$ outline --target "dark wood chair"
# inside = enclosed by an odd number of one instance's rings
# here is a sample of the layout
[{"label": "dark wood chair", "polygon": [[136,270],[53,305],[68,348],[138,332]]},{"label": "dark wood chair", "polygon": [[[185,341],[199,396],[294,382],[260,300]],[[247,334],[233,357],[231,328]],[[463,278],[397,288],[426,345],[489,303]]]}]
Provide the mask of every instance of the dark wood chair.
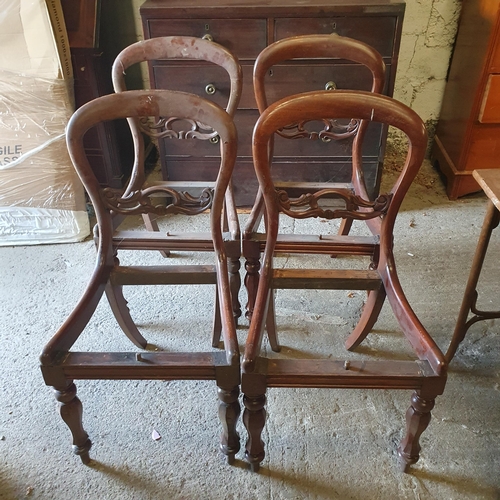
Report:
[{"label": "dark wood chair", "polygon": [[[126,74],[129,68],[142,62],[170,59],[183,60],[199,60],[219,66],[226,71],[230,83],[226,109],[227,113],[233,118],[239,103],[242,91],[242,70],[237,58],[224,47],[208,39],[180,36],[154,38],[137,42],[123,49],[117,56],[112,67],[112,79],[115,92],[127,91]],[[226,247],[229,259],[229,269],[235,319],[239,318],[241,311],[238,295],[241,284],[240,274],[241,238],[240,229],[231,181],[225,196],[225,227],[229,237]],[[139,186],[143,186],[146,182],[144,171],[138,167],[145,159],[136,157],[127,189],[129,193]],[[177,190],[208,186],[206,182],[182,182],[178,181],[169,183]],[[148,230],[160,231],[155,214],[143,214],[143,219]],[[161,251],[166,258],[172,249],[178,251],[183,250],[173,236]],[[196,137],[201,140],[217,140],[217,133],[201,128],[196,133]],[[199,237],[197,250],[204,251],[211,249],[211,237],[208,233],[203,241]],[[217,89],[207,89],[205,97],[210,99],[212,91],[216,95]],[[132,129],[137,127],[135,120],[129,119],[129,125]],[[139,144],[135,149],[142,154],[144,148]],[[186,250],[194,250],[192,241]],[[134,134],[140,140],[140,134]]]},{"label": "dark wood chair", "polygon": [[[447,364],[442,353],[410,307],[399,281],[393,254],[393,229],[401,203],[424,158],[427,144],[427,135],[423,122],[414,111],[393,99],[368,92],[322,91],[296,95],[269,106],[261,115],[254,129],[253,142],[254,165],[265,204],[265,248],[255,304],[243,358],[241,387],[245,408],[243,420],[248,432],[246,459],[256,471],[265,455],[261,435],[265,420],[266,391],[269,387],[414,389],[411,405],[407,413],[407,432],[398,449],[400,464],[404,471],[419,459],[419,437],[428,425],[436,396],[443,392],[446,380]],[[397,128],[408,136],[409,146],[403,170],[391,190],[371,201],[359,196],[350,188],[324,185],[298,198],[291,197],[285,188],[274,183],[269,156],[269,145],[274,133],[292,124],[298,124],[303,128],[323,120],[353,118],[359,126],[364,121],[380,122]],[[409,362],[391,359],[359,360],[332,359],[327,344],[324,357],[311,360],[311,353],[304,359],[283,359],[283,355],[266,358],[261,349],[265,327],[268,331],[273,349],[278,350],[274,309],[274,290],[279,289],[368,290],[368,297],[358,323],[345,342],[347,349],[354,350],[368,334],[376,321],[386,297],[416,359]],[[331,235],[320,238],[316,235],[291,234],[279,241],[280,218],[300,219],[319,217],[328,220],[344,217],[365,221],[372,236]],[[369,269],[332,269],[339,260],[327,258],[327,265],[320,269],[275,269],[272,264],[275,253],[289,250],[306,254],[364,256],[370,260]],[[335,196],[342,200],[343,208],[322,207],[324,198]]]},{"label": "dark wood chair", "polygon": [[[216,380],[220,402],[219,413],[223,428],[221,448],[230,463],[239,449],[239,438],[235,428],[239,413],[239,352],[233,315],[222,219],[224,199],[236,158],[237,134],[232,118],[219,106],[192,94],[162,90],[145,91],[131,91],[100,97],[84,105],[74,113],[67,128],[67,143],[71,158],[94,207],[97,220],[98,250],[95,268],[85,291],[78,304],[55,335],[46,346],[41,356],[41,368],[46,384],[54,387],[62,418],[73,433],[73,450],[86,464],[89,460],[90,441],[82,425],[82,405],[76,394],[75,379],[105,379]],[[150,123],[147,119],[160,117],[164,127],[163,133],[174,137],[179,133],[170,129],[169,119],[172,115],[176,124],[186,119],[188,128],[194,123],[202,123],[216,131],[220,138],[221,162],[217,182],[203,190],[199,197],[177,191],[168,183],[157,182],[146,187],[135,184],[134,189],[120,190],[100,187],[86,157],[83,142],[85,132],[103,121],[130,118],[137,120],[143,133],[150,133]],[[200,348],[200,352],[75,352],[71,350],[91,318],[103,294],[113,297],[118,295],[109,291],[127,285],[166,285],[171,284],[200,284],[216,286],[214,294],[216,325],[211,344],[217,344],[222,333],[225,351]],[[118,250],[144,249],[157,250],[168,245],[169,235],[144,231],[121,232],[118,241],[114,228],[117,217],[136,216],[144,213],[197,215],[209,209],[211,248],[214,253],[214,265],[121,266],[117,257]],[[147,342],[133,326],[133,320],[128,315],[125,331],[134,344],[145,347]],[[195,234],[178,235],[179,245],[184,249],[198,245]],[[173,201],[166,206],[152,204],[150,198],[157,193],[165,193]],[[177,333],[174,326],[167,333],[172,336]],[[135,166],[142,171],[143,163]]]},{"label": "dark wood chair", "polygon": [[[323,65],[329,65],[333,68],[339,64],[354,63],[364,66],[363,78],[359,79],[359,87],[351,90],[369,90],[379,94],[384,90],[385,72],[385,64],[381,56],[374,48],[360,41],[335,34],[329,35],[308,35],[292,37],[280,40],[266,47],[259,55],[255,63],[253,79],[255,96],[260,114],[268,107],[268,102],[279,100],[277,95],[268,96],[266,83],[274,66],[290,61],[303,59],[314,60]],[[369,122],[361,122],[360,127],[354,127],[348,119],[345,123],[331,122],[325,124],[325,129],[319,134],[310,134],[294,125],[277,132],[281,139],[308,139],[341,144],[342,149],[350,153],[352,140],[357,136],[352,154],[352,165],[351,182],[342,184],[347,188],[353,189],[358,195],[368,199],[362,167],[362,151],[363,143]],[[244,228],[242,242],[242,249],[246,267],[245,285],[248,297],[246,308],[246,316],[249,320],[252,315],[257,287],[260,258],[263,248],[264,236],[257,233],[264,212],[262,194],[259,190],[249,218]],[[306,193],[315,183],[303,182],[286,182],[282,184],[296,193]],[[312,77],[311,81],[295,82],[294,89],[299,88],[303,91],[323,90]],[[339,234],[349,234],[353,219],[347,217],[342,219]],[[339,87],[335,81],[322,82],[326,90],[336,91]],[[270,155],[272,155],[274,144],[274,137],[270,144]],[[288,82],[283,82],[286,90]],[[279,98],[287,97],[282,94]],[[273,75],[273,79],[280,77]]]}]

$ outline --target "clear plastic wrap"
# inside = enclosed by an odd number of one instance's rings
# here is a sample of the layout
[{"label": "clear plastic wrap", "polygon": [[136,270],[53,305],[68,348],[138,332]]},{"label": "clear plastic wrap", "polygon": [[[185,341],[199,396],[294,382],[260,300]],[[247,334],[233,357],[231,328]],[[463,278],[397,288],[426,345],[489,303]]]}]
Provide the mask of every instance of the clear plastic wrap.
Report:
[{"label": "clear plastic wrap", "polygon": [[[65,141],[65,127],[74,108],[73,102],[72,79],[62,73],[58,50],[54,39],[49,43],[52,34],[47,8],[45,0],[0,0],[0,33],[7,22],[11,32],[17,20],[17,30],[24,30],[19,35],[11,33],[17,43],[10,43],[10,61],[4,54],[0,59],[0,146],[0,246],[80,241],[90,233],[83,188],[71,163]],[[21,13],[25,9],[24,4],[29,4],[29,12],[39,15],[39,22],[31,15],[28,29]],[[37,27],[41,49],[34,53],[33,42],[28,37]],[[11,71],[22,68],[23,72]]]}]

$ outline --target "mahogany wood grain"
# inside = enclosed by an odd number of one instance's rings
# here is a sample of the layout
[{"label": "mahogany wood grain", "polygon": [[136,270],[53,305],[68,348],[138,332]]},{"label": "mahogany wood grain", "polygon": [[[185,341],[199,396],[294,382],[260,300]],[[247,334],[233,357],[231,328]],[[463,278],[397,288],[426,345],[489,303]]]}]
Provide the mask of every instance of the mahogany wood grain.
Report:
[{"label": "mahogany wood grain", "polygon": [[495,74],[493,75],[489,75],[484,94],[479,116],[479,121],[482,123],[500,123],[500,75]]},{"label": "mahogany wood grain", "polygon": [[[239,243],[229,231],[222,233],[230,221],[224,218],[229,183],[236,159],[236,128],[230,115],[216,104],[191,94],[162,90],[124,91],[99,98],[84,105],[74,113],[67,126],[67,144],[71,159],[93,205],[97,220],[96,234],[97,254],[95,268],[88,285],[77,305],[44,349],[40,358],[42,371],[46,384],[53,386],[61,408],[61,416],[73,435],[73,449],[85,464],[89,463],[90,441],[82,423],[83,414],[82,405],[76,394],[74,379],[150,380],[215,380],[218,387],[219,414],[222,430],[220,449],[231,464],[240,446],[236,426],[240,410],[238,400],[240,376],[238,343],[234,318],[228,258],[239,260]],[[144,147],[144,141],[138,136],[149,131],[147,127],[140,128],[138,123],[149,123],[157,117],[169,117],[203,123],[215,130],[220,138],[221,157],[218,180],[205,188],[200,197],[182,195],[166,182],[145,183],[144,151],[137,151],[134,174],[125,189],[101,188],[89,164],[83,142],[86,131],[102,121],[129,119],[136,126],[132,126],[136,148]],[[122,329],[135,345],[145,349],[147,343],[136,327],[122,292],[123,285],[191,284],[216,284],[214,297],[215,309],[212,332],[208,332],[206,350],[202,344],[199,352],[72,352],[72,347],[85,330],[104,292]],[[117,222],[130,215],[157,213],[165,209],[173,216],[179,213],[194,216],[209,209],[209,240],[204,234],[192,239],[189,234],[177,234],[172,238],[180,248],[199,248],[203,245],[214,254],[214,265],[164,266],[121,266],[117,254],[130,243],[129,249],[168,249],[169,233],[163,236],[158,233],[138,231],[138,238],[128,232],[114,234]],[[150,195],[168,195],[172,199],[166,207],[151,203]],[[212,345],[222,337],[223,351],[211,351]],[[169,336],[177,333],[175,326],[169,329]]]},{"label": "mahogany wood grain", "polygon": [[[405,195],[420,167],[426,153],[427,135],[424,123],[412,109],[390,98],[372,92],[349,91],[299,93],[264,108],[254,131],[253,146],[255,167],[264,205],[264,233],[242,241],[248,252],[247,262],[260,271],[254,306],[243,357],[241,386],[245,405],[243,420],[249,436],[244,456],[255,472],[266,454],[261,437],[264,425],[266,393],[268,387],[395,389],[414,391],[406,419],[406,434],[397,451],[401,469],[406,472],[419,458],[420,449],[419,438],[428,425],[436,397],[444,392],[448,361],[412,309],[399,282],[393,251],[394,240],[393,231],[397,215]],[[294,199],[286,196],[286,190],[294,185],[282,184],[278,193],[271,171],[272,157],[269,152],[273,134],[291,124],[311,120],[342,119],[347,117],[376,122],[395,127],[408,137],[408,149],[403,169],[390,192],[379,196],[374,205],[364,205],[357,190],[325,189],[323,184],[315,185],[321,189],[316,193],[311,189],[305,197]],[[288,359],[274,355],[268,359],[261,348],[265,330],[270,334],[271,345],[278,347],[276,316],[274,310],[274,291],[280,288],[313,289],[366,289],[368,296],[359,322],[347,339],[346,348],[354,350],[372,330],[385,299],[389,302],[402,334],[408,342],[413,354],[412,360],[398,361],[393,359],[361,360],[331,357],[328,345],[317,349],[325,355],[304,359]],[[362,238],[339,234],[328,238],[311,235],[280,235],[280,222],[285,218],[334,217],[334,213],[318,209],[318,193],[338,194],[346,204],[345,218],[365,220],[374,238]],[[337,268],[335,259],[330,259],[331,268],[306,269],[298,267],[274,268],[274,256],[285,247],[294,253],[324,253],[327,249],[340,256],[350,250],[354,255],[371,255],[370,270]],[[258,260],[264,236],[265,242],[262,263]],[[295,210],[288,210],[288,206],[295,206]],[[270,447],[274,439],[270,436]]]},{"label": "mahogany wood grain", "polygon": [[500,126],[496,109],[500,87],[495,83],[491,84],[500,68],[498,47],[500,43],[500,0],[470,0],[463,2],[457,35],[434,143],[431,152],[431,159],[446,177],[448,198],[452,199],[481,190],[472,176],[473,170],[480,168],[499,169],[498,157],[500,153]]},{"label": "mahogany wood grain", "polygon": [[[276,169],[275,158],[280,156],[281,149],[285,143],[292,143],[288,148],[293,149],[293,144],[304,144],[313,138],[322,140],[313,141],[320,145],[314,149],[319,156],[326,155],[328,151],[352,159],[340,180],[338,170],[335,179],[344,183],[340,187],[366,199],[370,198],[363,162],[364,157],[377,152],[376,141],[385,125],[364,120],[356,122],[349,117],[332,120],[308,120],[306,125],[300,121],[289,130],[298,132],[289,136],[281,130],[274,134],[269,144],[269,154],[273,154],[273,181],[278,183],[284,180],[296,181],[294,189],[305,196],[309,196],[313,187],[309,181],[321,180],[310,178],[314,163],[312,160],[304,169],[298,163],[293,174]],[[373,47],[354,39],[335,34],[324,35],[307,35],[285,38],[270,45],[257,58],[254,71],[254,85],[256,101],[261,114],[267,109],[269,104],[275,97],[268,75],[281,67],[286,62],[309,60],[323,65],[325,60],[330,60],[329,71],[335,71],[338,61],[348,61],[352,64],[340,66],[354,68],[364,76],[361,84],[350,84],[354,91],[359,88],[376,93],[382,93],[385,84],[386,68],[383,58]],[[248,259],[255,259],[253,255],[245,256],[245,240],[255,240],[264,211],[262,192],[259,188],[251,213],[243,232],[243,256]],[[254,263],[250,263],[245,281],[248,295],[246,317],[251,319],[255,298],[256,282],[258,275],[252,270],[257,269]],[[301,253],[306,250],[306,246],[296,238],[288,251]],[[340,235],[348,235],[353,221],[346,217],[340,227]],[[329,189],[339,189],[339,184],[333,182],[332,171],[321,179],[329,182]],[[332,92],[340,91],[336,81],[331,80]],[[334,131],[340,128],[340,134],[321,135],[328,131]],[[287,189],[288,196],[296,196],[295,192]],[[342,80],[343,85],[347,84],[349,80]],[[325,248],[318,245],[316,249]],[[328,66],[320,66],[326,70]]]},{"label": "mahogany wood grain", "polygon": [[[183,36],[171,36],[140,41],[127,47],[120,52],[113,63],[112,72],[113,87],[117,93],[126,90],[125,76],[129,67],[146,61],[163,60],[200,61],[215,72],[216,78],[212,83],[222,85],[217,79],[224,75],[225,87],[214,90],[217,95],[222,94],[222,103],[230,116],[234,117],[242,92],[242,70],[236,58],[226,48],[209,40]],[[238,271],[240,252],[233,250],[239,246],[240,228],[237,216],[231,177],[225,194],[224,227],[229,234],[228,243],[232,247],[228,253],[231,263],[229,267],[233,306],[233,314],[236,321],[241,314],[241,309],[237,292],[241,285],[241,279]],[[168,136],[177,143],[186,145],[189,151],[197,150],[206,143],[217,151],[215,157],[219,156],[222,150],[218,143],[219,137],[204,129],[208,126],[202,121],[196,123],[195,139],[192,130],[185,132],[186,122],[173,117],[173,123],[180,122],[177,128],[173,126]],[[138,187],[146,187],[146,178],[141,164],[145,161],[141,156],[143,148],[141,141],[140,125],[136,120],[128,119],[134,141],[136,157],[125,195]],[[195,174],[194,181],[205,181],[205,187],[210,189],[213,184],[206,181],[215,181],[220,169],[220,159],[213,164],[213,178],[200,178]],[[158,224],[152,213],[142,213],[147,229],[159,233]],[[188,182],[183,186],[176,182],[170,185],[164,180],[162,186],[173,188],[180,192],[195,187],[194,182]],[[211,251],[212,235],[208,232],[203,235],[198,235],[197,242],[202,236],[205,240],[204,246],[197,249]],[[176,250],[192,250],[191,241],[184,237],[186,247],[182,249],[182,243],[177,239]],[[159,249],[163,256],[168,257],[172,248],[168,248],[168,240],[163,239],[164,246]],[[188,88],[178,89],[185,92],[195,90],[186,85],[187,80],[181,78],[181,84]],[[162,88],[172,88],[168,81],[163,81]],[[152,183],[153,188],[159,184]],[[215,76],[210,73],[209,78]],[[194,148],[193,141],[197,143]],[[210,143],[215,139],[215,144]]]}]

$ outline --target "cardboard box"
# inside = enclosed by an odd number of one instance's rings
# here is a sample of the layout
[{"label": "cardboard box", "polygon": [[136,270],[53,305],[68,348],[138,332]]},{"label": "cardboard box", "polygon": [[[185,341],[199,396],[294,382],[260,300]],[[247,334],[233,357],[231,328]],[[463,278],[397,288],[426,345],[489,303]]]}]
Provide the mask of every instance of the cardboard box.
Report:
[{"label": "cardboard box", "polygon": [[[8,42],[9,54],[3,49],[0,56],[0,245],[33,244],[80,241],[90,233],[83,188],[69,157],[66,146],[65,128],[74,108],[72,72],[64,24],[58,0],[9,0],[5,9],[0,15],[0,43]],[[52,21],[58,34],[53,30]]]}]

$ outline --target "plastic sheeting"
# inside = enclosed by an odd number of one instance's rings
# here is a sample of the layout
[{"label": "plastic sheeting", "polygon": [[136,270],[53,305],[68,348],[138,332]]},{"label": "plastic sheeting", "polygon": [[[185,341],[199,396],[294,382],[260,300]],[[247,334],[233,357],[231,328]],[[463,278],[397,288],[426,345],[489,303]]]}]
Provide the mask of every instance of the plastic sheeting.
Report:
[{"label": "plastic sheeting", "polygon": [[[52,32],[45,0],[0,0],[0,33],[7,33],[13,38],[9,46],[11,52],[9,60],[2,49],[0,62],[0,246],[19,244],[33,244],[80,241],[90,233],[83,188],[73,167],[66,147],[65,128],[73,109],[72,79],[61,71],[60,57]],[[37,32],[40,46],[36,51],[31,38],[31,32]],[[13,71],[21,68],[23,72]]]}]

